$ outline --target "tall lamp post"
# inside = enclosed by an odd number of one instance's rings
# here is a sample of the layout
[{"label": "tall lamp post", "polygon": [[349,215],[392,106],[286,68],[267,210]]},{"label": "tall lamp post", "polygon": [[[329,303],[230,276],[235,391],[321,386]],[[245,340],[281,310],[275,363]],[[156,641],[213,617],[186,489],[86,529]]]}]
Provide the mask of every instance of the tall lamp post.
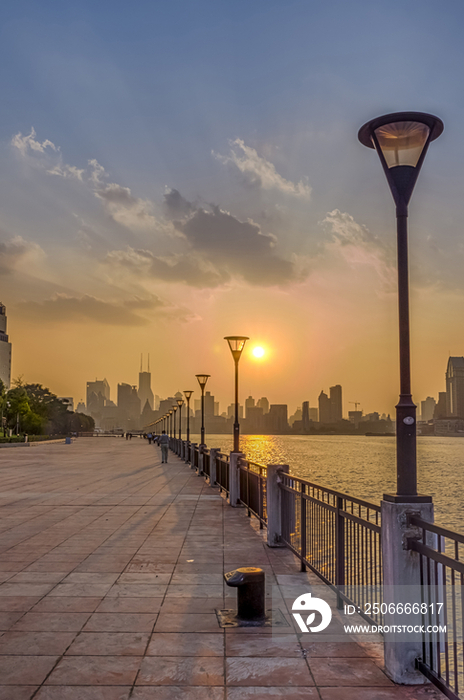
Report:
[{"label": "tall lamp post", "polygon": [[197,374],[196,377],[200,386],[201,390],[201,446],[205,446],[205,439],[204,441],[205,436],[204,419],[204,392],[206,384],[208,380],[211,375],[205,374]]},{"label": "tall lamp post", "polygon": [[224,338],[228,342],[235,364],[235,420],[233,429],[234,441],[234,452],[239,452],[239,442],[240,435],[239,414],[238,387],[238,366],[240,358],[246,342],[250,338],[243,336],[229,336]]},{"label": "tall lamp post", "polygon": [[181,398],[177,399],[177,401],[179,409],[179,440],[183,439],[182,438],[181,434],[182,426],[181,422],[182,420],[182,407],[184,403],[183,399]]},{"label": "tall lamp post", "polygon": [[178,407],[177,405],[173,405],[172,409],[173,411],[173,437],[176,438],[176,413],[178,409]]},{"label": "tall lamp post", "polygon": [[407,223],[409,202],[430,142],[436,139],[443,131],[443,122],[438,118],[428,114],[416,112],[400,112],[379,117],[368,122],[359,130],[358,137],[362,144],[377,151],[396,205],[397,229],[399,332],[400,366],[400,397],[396,409],[397,467],[397,492],[395,496],[383,497],[396,503],[429,500],[431,498],[417,496],[416,441],[416,407],[412,400],[410,374],[408,258]]},{"label": "tall lamp post", "polygon": [[172,420],[173,412],[171,409],[169,412],[169,434],[171,438],[172,436]]},{"label": "tall lamp post", "polygon": [[193,392],[193,390],[188,390],[183,392],[187,402],[187,432],[186,434],[187,444],[190,440],[190,432],[189,423],[190,413],[189,404],[191,396]]}]

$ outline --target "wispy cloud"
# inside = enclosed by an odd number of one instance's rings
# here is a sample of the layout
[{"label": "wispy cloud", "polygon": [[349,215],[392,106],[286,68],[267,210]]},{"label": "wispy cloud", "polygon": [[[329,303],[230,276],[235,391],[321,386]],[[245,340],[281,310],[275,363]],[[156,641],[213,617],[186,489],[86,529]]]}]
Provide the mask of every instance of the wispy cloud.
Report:
[{"label": "wispy cloud", "polygon": [[103,300],[90,295],[73,296],[62,293],[58,293],[43,301],[35,301],[19,302],[16,307],[23,317],[32,322],[56,322],[85,323],[92,322],[112,326],[145,326],[151,321],[145,316],[140,314],[144,312],[154,313],[170,313],[174,310],[165,302],[158,297],[153,296],[147,299],[137,297],[121,302]]},{"label": "wispy cloud", "polygon": [[242,139],[238,138],[233,141],[229,141],[230,149],[230,153],[227,157],[213,151],[212,154],[217,160],[224,164],[231,164],[237,167],[241,173],[245,174],[251,183],[259,185],[262,189],[269,190],[277,190],[285,194],[291,195],[302,198],[309,199],[311,195],[311,188],[308,183],[302,180],[296,183],[286,179],[278,173],[273,163],[258,154],[254,148],[247,146]]},{"label": "wispy cloud", "polygon": [[0,240],[0,272],[5,274],[11,272],[22,262],[28,261],[32,264],[39,258],[43,258],[45,254],[42,248],[36,243],[31,241],[27,241],[19,235],[8,239]]},{"label": "wispy cloud", "polygon": [[55,152],[59,150],[51,141],[47,139],[41,142],[36,139],[36,130],[32,127],[29,135],[23,136],[21,132],[20,132],[13,137],[11,143],[24,157],[31,151],[35,153],[45,153],[47,148],[48,148]]},{"label": "wispy cloud", "polygon": [[374,235],[364,226],[358,224],[350,214],[335,209],[327,214],[322,223],[326,228],[330,238],[326,246],[332,253],[337,252],[353,268],[362,266],[372,268],[388,290],[394,289],[396,274],[395,268],[392,262],[392,253],[379,238]]}]

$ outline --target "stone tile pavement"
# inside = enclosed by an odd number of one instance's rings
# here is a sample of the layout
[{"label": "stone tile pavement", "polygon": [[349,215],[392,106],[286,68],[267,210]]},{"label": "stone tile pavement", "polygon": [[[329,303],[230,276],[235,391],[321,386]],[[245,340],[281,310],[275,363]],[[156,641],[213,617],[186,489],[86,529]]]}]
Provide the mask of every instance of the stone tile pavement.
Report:
[{"label": "stone tile pavement", "polygon": [[[430,686],[408,688],[395,686],[382,671],[382,650],[379,644],[304,642],[297,634],[282,593],[288,588],[320,583],[314,575],[299,572],[299,563],[287,549],[268,549],[256,521],[240,509],[231,509],[220,495],[172,454],[168,464],[161,464],[159,449],[140,439],[80,438],[71,445],[57,444],[35,446],[34,450],[0,450],[0,700],[259,700],[278,697],[287,700],[433,700],[444,697]],[[259,566],[265,570],[269,604],[272,592],[289,625],[285,628],[219,629],[215,609],[234,608],[236,593],[224,584],[223,573],[239,566]],[[328,601],[332,592],[321,586]]]}]

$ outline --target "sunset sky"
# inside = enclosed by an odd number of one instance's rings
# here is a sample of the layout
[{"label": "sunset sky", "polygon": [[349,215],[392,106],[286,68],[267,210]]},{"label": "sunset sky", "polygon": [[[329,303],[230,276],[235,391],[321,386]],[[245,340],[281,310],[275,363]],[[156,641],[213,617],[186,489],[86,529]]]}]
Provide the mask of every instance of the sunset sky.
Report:
[{"label": "sunset sky", "polygon": [[[418,402],[443,390],[448,354],[464,356],[464,56],[462,0],[333,1],[217,0],[31,2],[6,0],[2,3],[0,54],[0,300],[7,306],[8,328],[13,347],[13,376],[44,384],[59,395],[85,398],[85,381],[107,378],[115,401],[117,382],[137,383],[141,353],[150,353],[153,391],[163,397],[185,389],[199,390],[194,375],[202,371],[212,375],[208,387],[224,408],[233,398],[233,360],[223,336],[241,334],[251,337],[241,361],[241,398],[267,396],[271,403],[288,403],[291,412],[306,399],[315,407],[320,391],[338,383],[343,387],[344,415],[359,401],[364,411],[393,412],[399,390],[394,205],[377,155],[357,142],[357,131],[364,122],[383,113],[406,110],[428,111],[444,119],[445,132],[430,148],[410,206],[410,252],[413,396]],[[261,360],[251,355],[255,344],[266,349]]]}]

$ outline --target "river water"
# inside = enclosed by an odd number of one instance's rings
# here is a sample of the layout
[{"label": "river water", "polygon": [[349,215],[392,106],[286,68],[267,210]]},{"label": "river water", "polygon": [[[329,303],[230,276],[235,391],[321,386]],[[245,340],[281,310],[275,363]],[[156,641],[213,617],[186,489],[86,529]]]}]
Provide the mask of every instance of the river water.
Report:
[{"label": "river water", "polygon": [[[394,437],[377,437],[334,435],[278,435],[274,436],[241,436],[241,451],[245,453],[248,459],[263,464],[288,464],[290,473],[308,480],[375,503],[379,503],[383,493],[394,493],[396,489],[396,441]],[[423,494],[432,495],[435,506],[435,522],[458,532],[464,533],[464,438],[455,438],[418,436],[418,491]],[[207,435],[205,441],[209,447],[220,447],[223,452],[230,451],[233,443],[231,435]],[[192,441],[199,442],[199,436],[191,436]]]}]

